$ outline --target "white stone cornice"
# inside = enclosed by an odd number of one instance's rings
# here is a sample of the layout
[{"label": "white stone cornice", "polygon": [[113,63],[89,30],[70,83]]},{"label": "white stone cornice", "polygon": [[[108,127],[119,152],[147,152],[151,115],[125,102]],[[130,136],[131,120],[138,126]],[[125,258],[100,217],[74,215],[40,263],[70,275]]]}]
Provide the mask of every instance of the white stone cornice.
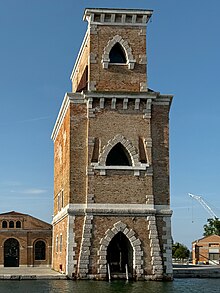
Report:
[{"label": "white stone cornice", "polygon": [[128,216],[135,215],[145,216],[147,215],[166,216],[172,215],[172,210],[170,210],[170,206],[168,205],[141,204],[124,204],[94,203],[89,203],[85,204],[69,204],[58,213],[53,219],[53,226],[62,219],[69,214],[70,215],[78,215],[76,214],[85,215],[86,213],[90,213],[94,215],[98,215],[102,214],[106,215],[110,214],[119,215],[117,214],[130,215]]},{"label": "white stone cornice", "polygon": [[156,99],[159,94],[158,92],[134,92],[136,93],[128,92],[123,92],[125,93],[119,92],[101,92],[95,91],[97,92],[85,92],[85,98],[90,98],[88,97],[97,98],[106,98],[110,99],[114,98],[121,99],[146,99]]},{"label": "white stone cornice", "polygon": [[166,105],[170,106],[172,102],[173,96],[171,95],[158,95],[157,99],[153,100],[152,99],[152,104],[157,105]]},{"label": "white stone cornice", "polygon": [[83,19],[88,21],[89,24],[106,25],[110,26],[113,25],[134,26],[146,26],[153,12],[152,10],[130,9],[118,9],[96,8],[98,9],[90,8],[86,8],[85,11]]}]

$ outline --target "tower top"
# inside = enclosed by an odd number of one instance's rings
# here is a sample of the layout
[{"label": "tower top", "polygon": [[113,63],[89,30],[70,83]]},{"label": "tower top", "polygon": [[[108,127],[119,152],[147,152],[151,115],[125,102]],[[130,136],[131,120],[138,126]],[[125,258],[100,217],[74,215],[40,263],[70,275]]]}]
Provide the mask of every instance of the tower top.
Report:
[{"label": "tower top", "polygon": [[88,21],[90,24],[109,25],[121,25],[126,26],[124,25],[135,26],[146,26],[147,22],[148,22],[153,12],[153,10],[136,9],[123,9],[101,8],[86,8],[85,10],[83,19]]}]

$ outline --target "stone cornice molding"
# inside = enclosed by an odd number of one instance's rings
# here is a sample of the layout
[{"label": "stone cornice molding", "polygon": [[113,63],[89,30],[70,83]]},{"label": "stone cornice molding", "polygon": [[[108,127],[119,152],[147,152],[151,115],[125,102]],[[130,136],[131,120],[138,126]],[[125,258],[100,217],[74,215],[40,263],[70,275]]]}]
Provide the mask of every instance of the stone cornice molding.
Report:
[{"label": "stone cornice molding", "polygon": [[83,19],[84,21],[88,21],[89,24],[102,25],[109,25],[107,26],[115,25],[119,26],[123,25],[124,26],[145,27],[147,24],[153,12],[153,10],[134,9],[119,9],[97,8],[86,8],[85,11]]},{"label": "stone cornice molding", "polygon": [[144,217],[152,215],[161,216],[171,216],[172,212],[169,205],[165,205],[143,204],[122,204],[94,203],[90,203],[86,204],[82,203],[81,204],[69,204],[62,209],[59,213],[54,216],[52,224],[54,225],[60,221],[68,215],[74,216],[75,215],[84,215],[88,213],[95,215],[110,215],[121,216],[119,215],[128,216],[139,216]]},{"label": "stone cornice molding", "polygon": [[[111,50],[117,42],[118,43],[119,43],[123,49],[125,53],[127,62],[126,61],[126,65],[128,65],[128,69],[134,69],[134,66],[136,61],[133,56],[131,47],[129,46],[128,42],[124,40],[121,36],[117,35],[112,38],[112,39],[108,41],[107,45],[104,49],[104,50],[101,61],[104,69],[107,69],[110,63],[110,60],[109,55]],[[123,64],[116,64],[119,65],[125,65]],[[113,63],[112,65],[114,65]]]}]

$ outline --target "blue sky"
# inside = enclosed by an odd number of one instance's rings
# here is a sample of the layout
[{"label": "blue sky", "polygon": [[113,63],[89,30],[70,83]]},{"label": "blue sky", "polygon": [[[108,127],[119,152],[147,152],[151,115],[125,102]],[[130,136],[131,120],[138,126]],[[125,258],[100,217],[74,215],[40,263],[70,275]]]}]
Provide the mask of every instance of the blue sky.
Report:
[{"label": "blue sky", "polygon": [[170,113],[171,201],[174,213],[172,219],[174,240],[190,245],[193,240],[202,237],[203,227],[209,215],[197,202],[191,200],[187,194],[189,192],[201,195],[220,217],[220,174],[219,170],[220,160],[219,154],[220,144],[219,126],[220,122],[219,110],[220,106],[219,86],[220,50],[220,21],[219,14],[220,4],[219,0],[187,0],[183,1],[171,0],[129,0],[125,1],[119,0],[84,0],[80,1],[70,0],[9,0],[0,2],[0,96],[1,100],[0,115],[0,212],[14,210],[30,214],[50,222],[53,214],[53,145],[50,136],[64,93],[71,90],[70,75],[87,26],[82,20],[84,7],[112,7],[154,9],[154,14],[148,26],[147,46],[148,54],[148,75],[149,87],[164,94],[173,94],[174,98]]}]

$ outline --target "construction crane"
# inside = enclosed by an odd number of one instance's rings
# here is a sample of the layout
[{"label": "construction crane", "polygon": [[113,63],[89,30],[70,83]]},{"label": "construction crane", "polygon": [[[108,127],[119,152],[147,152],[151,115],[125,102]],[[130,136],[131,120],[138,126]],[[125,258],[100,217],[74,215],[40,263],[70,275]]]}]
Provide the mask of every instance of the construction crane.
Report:
[{"label": "construction crane", "polygon": [[198,201],[203,207],[211,216],[214,219],[218,218],[216,214],[214,212],[208,205],[204,200],[202,197],[203,196],[195,195],[194,195],[190,193],[188,193],[189,196],[194,199]]}]

